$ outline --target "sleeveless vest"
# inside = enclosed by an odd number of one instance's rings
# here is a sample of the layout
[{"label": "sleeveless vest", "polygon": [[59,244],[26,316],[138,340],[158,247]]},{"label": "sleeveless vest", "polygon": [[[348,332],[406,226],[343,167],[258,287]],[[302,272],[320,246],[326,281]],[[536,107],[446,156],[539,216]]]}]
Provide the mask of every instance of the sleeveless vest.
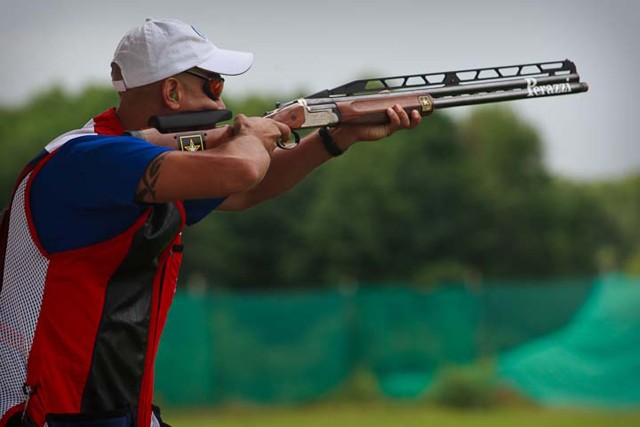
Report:
[{"label": "sleeveless vest", "polygon": [[29,195],[32,182],[41,169],[63,143],[78,136],[101,133],[113,134],[115,114],[112,110],[89,122],[82,130],[69,133],[55,141],[24,169],[18,180],[10,204],[3,213],[0,225],[0,427],[4,427],[12,416],[24,411],[31,422],[40,427],[64,413],[101,417],[107,414],[124,414],[133,426],[146,427],[151,426],[154,361],[161,334],[174,293],[182,256],[181,232],[185,224],[185,213],[181,202],[152,205],[124,232],[105,241],[85,247],[51,254],[42,247],[32,218]]}]

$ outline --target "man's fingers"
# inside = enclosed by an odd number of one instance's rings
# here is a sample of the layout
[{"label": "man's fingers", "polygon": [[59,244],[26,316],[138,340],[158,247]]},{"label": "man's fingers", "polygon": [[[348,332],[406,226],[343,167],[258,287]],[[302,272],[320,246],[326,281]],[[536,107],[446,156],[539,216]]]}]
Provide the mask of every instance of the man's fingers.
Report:
[{"label": "man's fingers", "polygon": [[410,125],[410,120],[408,115],[406,111],[400,105],[396,104],[394,108],[398,115],[400,120],[400,126],[403,128],[408,128]]},{"label": "man's fingers", "polygon": [[410,122],[409,128],[412,129],[416,127],[421,123],[422,117],[418,111],[416,110],[411,111]]},{"label": "man's fingers", "polygon": [[389,121],[390,129],[393,130],[397,129],[400,125],[401,124],[401,120],[396,109],[397,105],[392,106],[394,107],[390,107],[386,110]]},{"label": "man's fingers", "polygon": [[235,128],[236,134],[241,131],[247,132],[256,136],[261,140],[270,153],[275,149],[277,141],[288,141],[291,136],[291,130],[288,126],[269,118],[251,117],[247,117],[243,115],[236,116]]},{"label": "man's fingers", "polygon": [[[411,112],[411,116],[398,104],[396,104],[392,107],[387,109],[387,114],[389,118],[390,124],[390,130],[393,132],[400,129],[409,129],[415,127],[420,122],[420,118],[419,113],[415,110]],[[417,114],[417,122],[414,126],[414,122],[416,119]]]},{"label": "man's fingers", "polygon": [[279,122],[275,122],[278,127],[278,129],[280,132],[281,138],[286,141],[290,139],[291,135],[291,129],[287,126]]}]

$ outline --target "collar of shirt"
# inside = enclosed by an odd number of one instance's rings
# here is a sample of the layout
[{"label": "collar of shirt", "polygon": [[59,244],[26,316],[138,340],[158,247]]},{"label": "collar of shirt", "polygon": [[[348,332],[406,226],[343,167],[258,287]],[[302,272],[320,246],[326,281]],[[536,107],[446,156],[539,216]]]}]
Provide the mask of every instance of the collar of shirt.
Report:
[{"label": "collar of shirt", "polygon": [[94,124],[94,128],[95,132],[101,135],[109,135],[118,136],[124,134],[125,130],[116,113],[116,108],[112,108],[98,115],[93,118]]}]

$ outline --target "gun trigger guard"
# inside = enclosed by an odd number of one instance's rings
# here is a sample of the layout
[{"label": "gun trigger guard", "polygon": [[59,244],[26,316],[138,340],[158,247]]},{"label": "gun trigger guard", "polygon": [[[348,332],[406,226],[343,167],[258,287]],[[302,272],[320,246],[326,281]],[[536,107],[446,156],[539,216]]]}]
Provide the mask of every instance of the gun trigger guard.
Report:
[{"label": "gun trigger guard", "polygon": [[294,138],[294,141],[286,141],[281,138],[277,138],[276,144],[279,148],[283,149],[288,150],[295,148],[299,143],[300,142],[300,138],[299,134],[295,131],[291,131]]}]

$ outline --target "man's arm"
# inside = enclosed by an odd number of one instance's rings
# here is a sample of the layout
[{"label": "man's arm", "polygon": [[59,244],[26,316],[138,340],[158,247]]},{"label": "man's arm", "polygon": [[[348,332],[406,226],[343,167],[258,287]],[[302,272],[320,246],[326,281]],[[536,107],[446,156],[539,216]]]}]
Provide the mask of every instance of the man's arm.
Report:
[{"label": "man's arm", "polygon": [[[220,210],[234,211],[243,210],[279,195],[293,187],[302,180],[312,171],[332,157],[325,149],[320,139],[318,132],[314,133],[302,139],[298,147],[292,150],[276,150],[273,155],[267,172],[259,184],[247,191],[231,195],[219,206]],[[421,121],[420,115],[416,112],[410,116],[398,105],[392,109],[388,109],[389,124],[377,126],[360,126],[342,127],[331,129],[330,134],[335,142],[343,151],[358,141],[372,141],[382,139],[401,129],[410,129],[416,127]]]},{"label": "man's arm", "polygon": [[209,150],[195,153],[175,151],[162,153],[150,163],[139,183],[135,200],[143,202],[162,202],[193,199],[223,197],[248,191],[262,181],[269,168],[276,139],[281,138],[288,138],[290,134],[289,128],[270,119],[254,118],[239,115],[234,124],[234,136],[225,143],[220,144]]}]

